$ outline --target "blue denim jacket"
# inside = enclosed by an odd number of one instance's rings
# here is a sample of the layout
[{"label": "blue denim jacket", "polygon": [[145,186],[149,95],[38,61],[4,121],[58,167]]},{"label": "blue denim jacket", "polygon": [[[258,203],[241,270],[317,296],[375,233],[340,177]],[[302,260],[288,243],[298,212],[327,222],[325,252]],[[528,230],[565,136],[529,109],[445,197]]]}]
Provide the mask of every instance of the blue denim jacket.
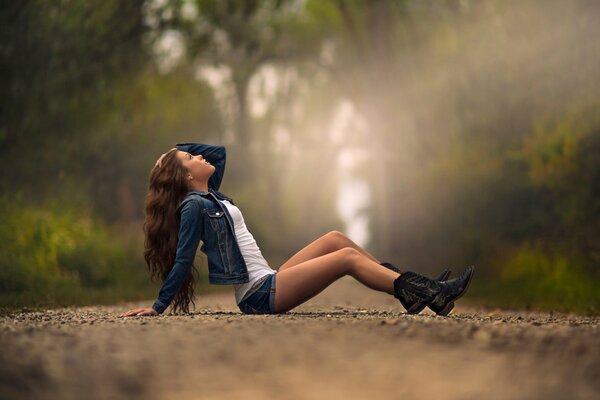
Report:
[{"label": "blue denim jacket", "polygon": [[208,256],[209,282],[213,284],[236,284],[247,283],[249,279],[247,268],[236,240],[233,221],[226,208],[218,200],[225,199],[233,203],[232,200],[218,191],[224,174],[226,158],[225,147],[200,144],[185,143],[176,145],[178,150],[186,151],[194,155],[200,154],[215,167],[215,171],[208,181],[209,192],[191,191],[180,204],[180,224],[176,254],[173,267],[164,282],[157,298],[152,307],[159,313],[163,313],[180,289],[191,269],[200,240],[204,241],[201,250]]}]

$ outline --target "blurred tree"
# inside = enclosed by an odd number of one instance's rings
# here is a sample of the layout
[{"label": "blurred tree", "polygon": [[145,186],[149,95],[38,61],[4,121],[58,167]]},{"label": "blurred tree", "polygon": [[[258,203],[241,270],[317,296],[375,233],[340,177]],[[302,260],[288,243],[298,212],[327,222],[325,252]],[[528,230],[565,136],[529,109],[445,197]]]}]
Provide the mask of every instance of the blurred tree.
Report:
[{"label": "blurred tree", "polygon": [[2,168],[0,183],[5,191],[25,188],[24,182],[30,183],[30,192],[41,194],[66,175],[81,168],[82,157],[88,145],[86,132],[103,120],[105,110],[115,102],[113,87],[120,82],[126,82],[140,70],[147,58],[142,41],[145,31],[142,10],[145,1],[135,0],[124,3],[115,0],[86,2],[77,1],[51,2],[33,0],[18,2],[2,2],[0,13],[0,70],[0,96],[2,103],[0,110],[0,156],[6,165],[14,165],[12,169]]},{"label": "blurred tree", "polygon": [[155,31],[159,34],[166,30],[175,30],[181,34],[186,45],[187,55],[192,62],[199,66],[213,66],[222,69],[233,89],[232,105],[230,114],[235,139],[233,143],[246,151],[252,148],[251,124],[249,123],[248,102],[248,89],[250,81],[260,68],[267,63],[296,60],[309,51],[298,44],[293,35],[294,27],[299,25],[293,21],[298,15],[297,5],[292,0],[253,0],[240,2],[233,0],[222,1],[210,0],[171,0],[153,8],[152,15],[162,29]]},{"label": "blurred tree", "polygon": [[33,1],[3,3],[0,15],[2,21],[1,86],[2,106],[0,110],[0,156],[4,162],[15,167],[2,169],[0,185],[5,193],[20,192],[39,202],[46,198],[60,197],[65,203],[89,204],[107,220],[128,223],[141,217],[148,171],[155,158],[178,140],[188,140],[200,130],[215,138],[221,130],[220,117],[210,87],[194,80],[191,69],[180,68],[163,75],[159,72],[152,55],[153,44],[145,16],[146,2],[137,0],[125,3],[114,1],[52,3]]},{"label": "blurred tree", "polygon": [[[197,1],[174,0],[154,5],[149,14],[159,28],[155,34],[178,32],[185,46],[186,61],[203,73],[208,69],[223,78],[215,89],[226,93],[220,110],[229,128],[228,137],[221,141],[228,144],[229,158],[226,187],[234,197],[253,205],[245,210],[247,219],[261,242],[281,260],[299,245],[337,224],[338,220],[332,211],[335,204],[335,174],[322,175],[323,169],[334,171],[336,158],[327,146],[319,146],[323,133],[311,135],[296,128],[301,123],[298,117],[293,119],[291,110],[303,103],[299,90],[302,85],[311,85],[304,73],[307,68],[305,62],[310,64],[320,50],[321,28],[303,14],[301,4],[292,0],[236,1],[201,0]],[[249,91],[253,81],[256,86],[272,86],[270,93],[263,97],[264,109],[259,116],[251,116],[249,104]],[[305,153],[302,161],[314,160],[322,165],[321,169],[304,167],[293,154],[300,149]],[[315,192],[308,190],[319,178],[326,189]],[[274,145],[283,136],[292,136],[287,147]],[[282,236],[280,232],[294,232],[294,237]],[[299,217],[291,217],[303,203]],[[319,205],[319,211],[308,205],[312,202]],[[255,102],[260,95],[260,89],[255,91]],[[294,179],[302,185],[289,185]],[[265,200],[256,202],[257,197]]]}]

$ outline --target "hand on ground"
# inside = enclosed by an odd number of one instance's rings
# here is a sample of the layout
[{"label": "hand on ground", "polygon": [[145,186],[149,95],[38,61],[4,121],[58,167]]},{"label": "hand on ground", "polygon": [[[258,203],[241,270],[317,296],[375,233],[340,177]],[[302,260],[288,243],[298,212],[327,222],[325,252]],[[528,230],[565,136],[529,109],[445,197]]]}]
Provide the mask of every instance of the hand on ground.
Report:
[{"label": "hand on ground", "polygon": [[159,313],[152,308],[139,308],[137,309],[133,309],[119,315],[120,317],[137,316],[155,316]]}]

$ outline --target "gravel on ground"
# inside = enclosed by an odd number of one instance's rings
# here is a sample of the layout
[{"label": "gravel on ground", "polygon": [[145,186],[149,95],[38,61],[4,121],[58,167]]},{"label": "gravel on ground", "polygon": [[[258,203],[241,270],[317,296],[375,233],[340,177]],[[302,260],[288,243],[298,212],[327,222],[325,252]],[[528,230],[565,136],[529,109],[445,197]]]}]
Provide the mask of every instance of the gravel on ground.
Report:
[{"label": "gravel on ground", "polygon": [[196,310],[192,314],[120,318],[119,314],[133,307],[148,307],[151,302],[16,312],[0,317],[0,399],[233,399],[364,399],[368,398],[413,399],[600,399],[600,318],[570,314],[496,310],[475,308],[460,300],[450,317],[439,317],[427,310],[418,315],[407,315],[394,297],[367,289],[348,277],[337,282],[318,296],[293,311],[279,315],[243,315],[235,305],[233,293],[218,293],[198,296]]}]

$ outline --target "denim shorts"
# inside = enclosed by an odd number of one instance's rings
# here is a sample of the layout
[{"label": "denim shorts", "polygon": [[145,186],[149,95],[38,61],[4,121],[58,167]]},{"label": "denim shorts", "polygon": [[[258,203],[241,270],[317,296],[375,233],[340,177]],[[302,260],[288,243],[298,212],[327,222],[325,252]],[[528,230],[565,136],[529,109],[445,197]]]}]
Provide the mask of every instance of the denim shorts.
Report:
[{"label": "denim shorts", "polygon": [[257,290],[244,300],[238,305],[241,311],[246,314],[270,314],[274,313],[274,308],[276,285],[276,274],[272,274],[267,277]]}]

